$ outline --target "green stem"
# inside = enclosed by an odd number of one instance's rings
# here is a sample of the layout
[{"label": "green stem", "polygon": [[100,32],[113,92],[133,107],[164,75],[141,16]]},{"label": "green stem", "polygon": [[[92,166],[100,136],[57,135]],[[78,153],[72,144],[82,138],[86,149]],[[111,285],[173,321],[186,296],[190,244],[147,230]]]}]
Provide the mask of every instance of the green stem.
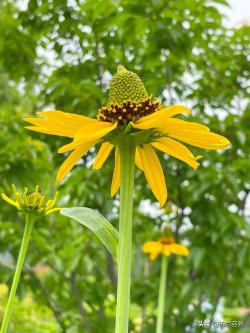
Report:
[{"label": "green stem", "polygon": [[132,252],[132,227],[133,205],[134,172],[134,165],[135,147],[133,141],[128,137],[120,142],[119,149],[121,160],[121,178],[120,201],[119,233],[118,265],[118,278],[117,295],[116,318],[116,322],[115,333],[128,333],[130,297],[131,270]]},{"label": "green stem", "polygon": [[34,223],[34,219],[30,214],[26,214],[26,222],[21,247],[19,253],[17,264],[13,281],[6,308],[2,324],[0,333],[6,333],[8,328],[9,321],[14,300],[20,277],[20,276],[24,262],[30,238]]},{"label": "green stem", "polygon": [[166,256],[162,255],[161,269],[161,273],[159,290],[158,303],[157,318],[156,333],[162,333],[163,331],[164,317],[165,303],[166,291],[167,273],[168,263],[168,259]]}]

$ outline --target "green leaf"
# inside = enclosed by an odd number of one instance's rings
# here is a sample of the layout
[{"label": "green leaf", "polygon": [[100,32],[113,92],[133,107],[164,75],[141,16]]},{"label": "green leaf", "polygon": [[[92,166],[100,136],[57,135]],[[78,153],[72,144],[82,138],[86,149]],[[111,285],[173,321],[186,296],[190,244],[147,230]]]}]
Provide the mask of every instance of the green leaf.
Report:
[{"label": "green leaf", "polygon": [[61,214],[70,218],[80,223],[86,227],[94,233],[99,239],[115,259],[117,257],[118,241],[118,234],[117,230],[113,227],[111,223],[97,211],[89,208],[83,207],[74,207],[70,208],[64,208],[60,210]]}]

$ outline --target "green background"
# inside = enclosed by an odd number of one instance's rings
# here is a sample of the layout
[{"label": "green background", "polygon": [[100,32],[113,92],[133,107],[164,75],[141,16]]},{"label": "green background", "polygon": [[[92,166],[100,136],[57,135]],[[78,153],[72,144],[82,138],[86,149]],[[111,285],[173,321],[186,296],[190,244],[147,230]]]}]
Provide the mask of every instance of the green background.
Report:
[{"label": "green background", "polygon": [[[214,152],[191,149],[195,153],[204,155],[200,168],[195,171],[179,161],[159,154],[166,177],[171,205],[160,211],[143,175],[137,170],[135,178],[132,293],[130,332],[155,333],[155,326],[160,260],[151,263],[140,248],[145,241],[159,239],[161,227],[169,221],[177,241],[189,245],[191,255],[187,258],[171,257],[170,262],[164,332],[221,332],[217,329],[193,327],[196,320],[210,319],[223,320],[250,320],[250,254],[249,249],[250,235],[248,195],[250,191],[249,160],[250,151],[249,140],[250,125],[249,88],[250,27],[244,24],[233,28],[226,28],[217,5],[226,6],[226,0],[126,0],[117,1],[105,0],[51,0],[47,1],[31,0],[21,6],[13,0],[1,0],[0,8],[0,191],[10,195],[12,182],[21,190],[24,186],[34,187],[38,183],[47,196],[52,196],[56,190],[55,175],[65,156],[57,155],[57,148],[70,140],[28,132],[22,117],[34,115],[36,111],[52,108],[95,117],[98,108],[106,103],[110,79],[119,63],[139,74],[151,94],[160,98],[165,105],[181,103],[192,108],[193,116],[188,119],[207,124],[212,130],[226,136],[233,145],[225,151]],[[111,257],[92,233],[58,214],[36,224],[25,265],[10,326],[10,333],[79,333],[114,333],[115,309],[116,267]],[[110,198],[110,186],[114,161],[112,156],[100,172],[89,169],[97,151],[91,150],[60,187],[60,207],[85,206],[97,209],[117,227],[119,200]],[[22,219],[15,209],[0,201],[0,319],[6,303],[6,286],[11,284],[24,226]],[[231,328],[228,332],[249,332],[249,328],[241,329]]]}]

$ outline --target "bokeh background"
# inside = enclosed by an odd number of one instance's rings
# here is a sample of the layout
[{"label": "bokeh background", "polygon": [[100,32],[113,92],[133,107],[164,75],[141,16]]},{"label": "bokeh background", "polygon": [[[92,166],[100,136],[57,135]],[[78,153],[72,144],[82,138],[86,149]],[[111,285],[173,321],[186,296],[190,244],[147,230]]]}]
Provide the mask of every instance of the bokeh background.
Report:
[{"label": "bokeh background", "polygon": [[[198,328],[193,325],[195,320],[214,319],[218,321],[250,320],[250,223],[250,179],[249,142],[250,124],[249,89],[250,31],[249,22],[238,18],[225,0],[67,0],[32,0],[26,1],[0,0],[0,191],[11,195],[11,183],[15,183],[20,190],[25,186],[33,187],[38,183],[47,195],[53,195],[56,189],[55,174],[65,157],[57,154],[57,148],[68,141],[63,138],[51,137],[26,131],[23,117],[34,115],[36,111],[52,108],[95,117],[98,107],[106,104],[110,79],[120,63],[141,76],[148,90],[166,105],[181,103],[193,109],[193,115],[190,119],[207,124],[214,131],[226,136],[233,144],[228,150],[217,152],[201,151],[204,156],[201,167],[195,171],[175,159],[161,156],[168,185],[170,203],[161,211],[139,170],[136,173],[133,256],[132,296],[130,333],[155,333],[155,324],[160,261],[150,262],[140,249],[144,241],[158,239],[162,226],[170,223],[177,241],[189,246],[191,254],[188,258],[170,258],[166,318],[164,332],[250,332],[250,328],[238,329]],[[110,333],[114,331],[115,309],[116,268],[112,259],[95,236],[81,226],[57,214],[44,221],[36,224],[22,277],[10,326],[10,333]],[[96,152],[94,148],[85,156],[60,186],[60,207],[85,206],[97,209],[117,227],[119,201],[109,195],[114,160],[110,160],[100,172],[89,169]],[[11,283],[24,225],[22,219],[13,208],[0,201],[0,322],[6,303],[8,287]]]}]

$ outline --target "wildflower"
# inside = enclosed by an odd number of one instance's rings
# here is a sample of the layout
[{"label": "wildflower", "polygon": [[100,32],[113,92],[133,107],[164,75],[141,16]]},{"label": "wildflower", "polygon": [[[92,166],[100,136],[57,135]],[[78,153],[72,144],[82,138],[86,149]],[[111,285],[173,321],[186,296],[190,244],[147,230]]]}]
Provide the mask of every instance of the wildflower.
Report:
[{"label": "wildflower", "polygon": [[151,241],[144,243],[143,247],[143,251],[144,253],[148,253],[150,254],[150,258],[151,260],[155,260],[160,253],[167,257],[171,255],[172,254],[183,256],[188,256],[189,252],[188,248],[186,246],[179,244],[175,243],[175,240],[172,238],[163,237],[158,241]]},{"label": "wildflower", "polygon": [[160,162],[155,151],[157,149],[186,163],[195,169],[199,166],[200,155],[196,157],[181,142],[197,147],[207,149],[223,149],[231,143],[224,137],[211,132],[208,127],[197,123],[184,121],[173,117],[180,114],[190,114],[191,110],[181,105],[175,105],[168,107],[162,106],[159,100],[149,95],[138,75],[119,65],[117,71],[111,82],[108,102],[106,106],[100,108],[96,119],[92,119],[85,116],[53,110],[37,113],[42,118],[24,118],[33,125],[26,127],[31,130],[52,135],[64,136],[73,138],[72,142],[61,147],[57,152],[62,153],[71,152],[59,169],[56,181],[61,182],[81,157],[92,147],[98,143],[102,143],[93,165],[93,169],[100,169],[115,146],[115,164],[111,188],[111,197],[116,194],[120,186],[120,162],[119,141],[126,135],[133,137],[136,145],[135,163],[144,173],[148,183],[161,206],[163,206],[167,198],[167,189],[163,172]]},{"label": "wildflower", "polygon": [[23,214],[33,213],[41,216],[48,215],[52,213],[60,210],[60,208],[54,208],[58,197],[58,193],[57,191],[54,198],[47,201],[44,195],[42,195],[39,189],[39,186],[37,185],[34,192],[28,195],[28,188],[26,187],[24,188],[24,192],[21,194],[17,191],[15,185],[12,183],[12,187],[14,199],[9,198],[6,194],[2,193],[1,195],[3,200],[15,207]]}]

